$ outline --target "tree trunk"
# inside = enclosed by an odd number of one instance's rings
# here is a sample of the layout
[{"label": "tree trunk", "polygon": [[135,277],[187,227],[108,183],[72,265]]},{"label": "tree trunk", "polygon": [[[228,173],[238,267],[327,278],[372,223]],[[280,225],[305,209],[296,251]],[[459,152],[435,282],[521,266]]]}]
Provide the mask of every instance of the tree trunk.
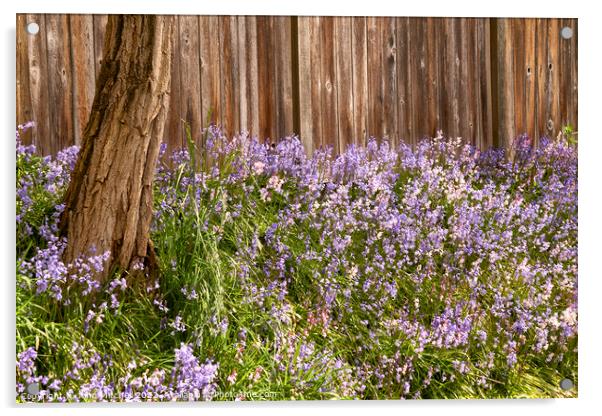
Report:
[{"label": "tree trunk", "polygon": [[[174,16],[111,15],[107,23],[103,58],[90,117],[83,134],[81,150],[65,198],[65,208],[61,221],[61,233],[67,237],[67,247],[64,253],[64,261],[71,262],[80,256],[110,252],[104,271],[97,276],[98,281],[105,280],[115,265],[125,270],[138,269],[137,263],[148,265],[154,261],[152,248],[149,238],[153,200],[152,191],[153,179],[164,129],[169,97],[171,62],[171,44],[174,21]],[[91,68],[78,68],[85,71]]]}]

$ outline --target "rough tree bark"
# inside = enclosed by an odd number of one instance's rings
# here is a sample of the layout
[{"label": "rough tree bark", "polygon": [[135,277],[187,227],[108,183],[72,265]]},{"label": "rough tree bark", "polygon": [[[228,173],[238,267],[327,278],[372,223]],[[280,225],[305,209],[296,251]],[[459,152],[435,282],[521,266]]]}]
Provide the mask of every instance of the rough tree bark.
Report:
[{"label": "rough tree bark", "polygon": [[111,15],[107,23],[103,58],[90,117],[83,133],[81,150],[65,198],[65,208],[61,221],[61,231],[67,238],[67,247],[63,255],[66,262],[71,262],[81,255],[87,256],[94,250],[98,255],[110,250],[110,256],[97,279],[103,282],[115,265],[126,270],[136,269],[138,262],[153,268],[154,256],[149,236],[153,205],[152,187],[168,106],[171,64],[171,50],[174,22],[174,16],[134,15]]}]

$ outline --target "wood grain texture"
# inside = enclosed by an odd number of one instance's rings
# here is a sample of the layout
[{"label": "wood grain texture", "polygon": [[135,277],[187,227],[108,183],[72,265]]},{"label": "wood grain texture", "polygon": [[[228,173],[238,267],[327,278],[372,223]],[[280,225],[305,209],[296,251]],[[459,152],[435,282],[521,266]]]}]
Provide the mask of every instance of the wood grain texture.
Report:
[{"label": "wood grain texture", "polygon": [[100,66],[102,61],[104,45],[104,34],[105,34],[108,17],[107,15],[93,15],[94,37],[95,68],[95,77],[98,77],[100,70]]},{"label": "wood grain texture", "polygon": [[200,141],[202,128],[204,127],[204,122],[201,107],[201,97],[202,93],[201,84],[201,68],[200,59],[199,20],[197,16],[179,16],[179,32],[177,35],[179,38],[179,64],[180,80],[181,84],[180,89],[180,117],[190,128],[192,139],[196,142]]},{"label": "wood grain texture", "polygon": [[[47,49],[45,15],[27,15],[27,16],[27,22],[37,22],[40,28],[38,35],[27,38],[28,44],[28,55],[30,91],[33,119],[36,123],[32,141],[36,144],[38,153],[44,155],[52,154],[51,143],[52,145],[52,138],[50,130],[49,98],[48,77],[48,68]],[[21,103],[17,103],[18,109]]]},{"label": "wood grain texture", "polygon": [[311,95],[311,111],[309,116],[311,119],[313,143],[315,148],[323,147],[325,144],[321,121],[323,116],[322,111],[322,104],[321,93],[322,85],[320,59],[322,52],[322,47],[320,35],[320,26],[322,17],[315,17],[311,18],[306,18],[309,20],[310,58],[309,69],[310,67],[310,89],[307,93]]},{"label": "wood grain texture", "polygon": [[72,97],[71,43],[69,33],[69,21],[67,15],[49,15],[45,15],[46,21],[46,36],[47,46],[49,102],[50,126],[50,151],[54,154],[64,147],[75,144],[74,135],[74,127],[72,111],[73,102]]},{"label": "wood grain texture", "polygon": [[[32,36],[27,33],[26,28],[28,23],[26,14],[18,14],[16,18],[16,102],[19,103],[16,110],[16,124],[19,125],[34,120],[30,87],[28,45],[29,41],[28,37]],[[21,135],[22,142],[30,145],[33,141],[34,128]]]},{"label": "wood grain texture", "polygon": [[386,17],[380,17],[378,23],[380,32],[382,33],[380,49],[381,49],[382,68],[383,72],[382,79],[383,115],[382,137],[386,137],[394,146],[397,142],[398,137],[397,102],[398,93],[397,86],[397,56],[396,52],[397,42],[397,30],[394,19]]},{"label": "wood grain texture", "polygon": [[275,84],[274,86],[275,96],[276,122],[276,129],[275,138],[280,138],[293,134],[293,110],[292,69],[291,18],[284,16],[272,16],[273,24],[273,35],[274,67],[273,71]]},{"label": "wood grain texture", "polygon": [[546,126],[548,118],[546,104],[546,88],[548,88],[548,70],[547,47],[548,28],[546,23],[546,19],[537,19],[536,24],[536,37],[539,43],[536,50],[536,89],[537,93],[536,102],[536,116],[535,139],[537,139],[543,134],[545,134]]},{"label": "wood grain texture", "polygon": [[230,16],[219,16],[220,50],[221,97],[221,102],[222,116],[219,123],[228,137],[238,133],[240,129],[240,125],[239,110],[237,98],[239,91],[239,86],[238,75],[239,71],[238,58],[238,49],[237,45],[238,39],[236,17]]},{"label": "wood grain texture", "polygon": [[397,79],[398,93],[398,135],[401,141],[412,144],[413,139],[413,102],[410,61],[409,56],[413,53],[410,32],[410,23],[409,18],[405,17],[396,18],[397,30],[397,60],[398,66],[397,71],[398,81]]},{"label": "wood grain texture", "polygon": [[499,117],[499,135],[500,145],[505,146],[511,142],[515,134],[514,113],[514,75],[512,70],[514,66],[512,40],[512,25],[510,19],[498,19],[498,32],[497,36],[498,40],[497,44],[498,48],[497,55],[499,72],[497,81],[499,95],[498,99]]},{"label": "wood grain texture", "polygon": [[239,19],[245,21],[245,42],[240,47],[245,50],[246,56],[246,88],[248,123],[248,128],[254,137],[259,134],[259,117],[258,110],[259,94],[258,83],[257,52],[257,31],[256,18],[253,16],[239,17]]},{"label": "wood grain texture", "polygon": [[535,116],[536,112],[535,103],[535,97],[536,57],[535,50],[536,40],[535,35],[536,24],[535,19],[525,19],[524,24],[524,49],[525,51],[524,64],[521,69],[524,75],[525,93],[524,105],[525,115],[525,130],[530,137],[535,137]]},{"label": "wood grain texture", "polygon": [[[414,144],[441,129],[448,136],[462,136],[465,141],[484,148],[494,145],[508,145],[516,135],[525,132],[531,136],[554,135],[567,123],[577,130],[577,19],[517,19],[386,17],[178,16],[174,42],[170,102],[165,137],[171,148],[184,144],[182,119],[197,133],[210,122],[221,125],[228,136],[244,130],[261,139],[276,139],[297,132],[308,151],[330,144],[337,153],[351,143],[364,144],[369,136]],[[28,21],[37,21],[42,29],[37,36],[17,36],[17,122],[35,119],[37,126],[26,139],[36,143],[41,154],[55,153],[66,145],[77,143],[86,119],[103,52],[107,15],[17,15],[17,25],[22,28]],[[575,31],[572,39],[561,39],[560,30],[567,25]]]},{"label": "wood grain texture", "polygon": [[560,74],[561,66],[559,57],[560,39],[561,41],[560,32],[561,28],[559,19],[547,19],[548,29],[548,43],[547,47],[548,53],[548,76],[549,82],[547,90],[547,96],[548,118],[545,135],[549,137],[555,137],[560,131],[562,127],[560,124]]},{"label": "wood grain texture", "polygon": [[354,112],[353,91],[352,46],[352,17],[334,17],[335,30],[335,37],[336,81],[336,96],[339,121],[338,126],[337,141],[339,150],[345,150],[348,144],[353,143],[354,130],[353,121]]},{"label": "wood grain texture", "polygon": [[497,129],[494,120],[497,120],[497,103],[494,108],[493,97],[494,89],[493,76],[494,69],[493,58],[497,52],[492,53],[492,41],[491,28],[493,19],[483,19],[482,23],[479,25],[480,35],[477,47],[481,51],[478,63],[480,70],[480,76],[479,93],[480,101],[479,105],[483,110],[483,125],[482,127],[483,135],[480,139],[479,146],[486,149],[495,145],[494,137],[498,135],[494,133]]},{"label": "wood grain texture", "polygon": [[220,45],[218,16],[199,16],[199,35],[201,70],[201,108],[204,125],[212,123],[216,124],[218,120],[221,120],[221,104],[220,59],[219,55]]},{"label": "wood grain texture", "polygon": [[182,113],[182,96],[181,73],[180,69],[181,65],[180,42],[179,30],[180,32],[179,18],[175,17],[174,26],[175,36],[172,37],[172,46],[171,51],[172,61],[172,68],[176,69],[171,72],[171,77],[169,99],[169,111],[167,114],[166,123],[163,134],[163,141],[168,145],[168,153],[175,149],[186,146]]},{"label": "wood grain texture", "polygon": [[312,92],[312,74],[311,51],[313,46],[311,43],[311,32],[312,18],[306,17],[299,17],[297,25],[298,27],[298,62],[299,102],[300,124],[300,138],[304,146],[305,150],[309,153],[313,152],[314,146],[313,123],[312,112],[313,106],[312,100],[313,96]]},{"label": "wood grain texture", "polygon": [[275,91],[273,83],[273,75],[274,66],[272,53],[274,44],[273,39],[273,20],[268,16],[256,16],[257,47],[258,88],[261,93],[258,98],[259,120],[259,136],[265,139],[276,140],[276,123],[273,122],[276,109],[275,100]]},{"label": "wood grain texture", "polygon": [[73,108],[74,136],[75,144],[81,145],[81,137],[89,116],[95,91],[95,71],[90,69],[95,68],[94,35],[94,23],[92,15],[69,15],[71,46],[71,68],[73,76],[73,86],[72,90]]},{"label": "wood grain texture", "polygon": [[327,146],[333,146],[335,152],[339,152],[338,145],[338,113],[336,95],[337,83],[335,69],[334,42],[334,17],[325,17],[320,19],[320,42],[322,49],[320,64],[320,94],[322,110],[320,114],[322,115],[321,125],[323,144]]},{"label": "wood grain texture", "polygon": [[383,77],[384,73],[383,58],[383,35],[379,17],[367,17],[367,45],[368,67],[368,75],[367,79],[368,87],[368,117],[367,128],[369,137],[382,138],[384,134],[384,86]]},{"label": "wood grain texture", "polygon": [[352,67],[353,123],[354,133],[351,139],[354,144],[363,146],[366,142],[368,133],[367,128],[368,109],[367,104],[368,99],[367,34],[367,30],[366,19],[362,17],[352,17]]}]

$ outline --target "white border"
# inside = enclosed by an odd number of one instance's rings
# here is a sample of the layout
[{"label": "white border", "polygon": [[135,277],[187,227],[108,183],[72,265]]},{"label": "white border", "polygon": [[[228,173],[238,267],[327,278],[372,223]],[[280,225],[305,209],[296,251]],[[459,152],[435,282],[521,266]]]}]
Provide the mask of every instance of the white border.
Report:
[{"label": "white border", "polygon": [[[2,95],[0,115],[4,133],[0,155],[3,159],[2,167],[3,223],[6,236],[2,240],[2,261],[6,272],[2,277],[2,318],[4,322],[0,374],[3,406],[13,406],[14,378],[14,176],[15,78],[15,13],[148,13],[171,14],[242,14],[321,15],[367,15],[505,17],[579,17],[579,263],[579,336],[579,399],[563,400],[443,401],[431,402],[374,402],[332,403],[328,402],[220,404],[205,406],[211,412],[234,414],[297,414],[342,412],[362,415],[371,410],[394,414],[410,413],[455,415],[524,413],[567,414],[591,414],[598,403],[601,370],[600,361],[601,284],[600,244],[602,211],[601,194],[602,139],[595,128],[602,118],[600,106],[600,76],[602,65],[600,57],[600,14],[584,2],[505,0],[499,2],[423,1],[411,3],[375,0],[332,2],[321,0],[305,0],[299,3],[271,0],[214,0],[210,2],[157,0],[134,1],[106,0],[99,2],[65,1],[10,0],[2,2],[2,61],[0,78]],[[34,411],[62,414],[83,411],[93,414],[107,414],[106,406],[79,408],[29,407],[8,410],[28,414]],[[149,414],[161,414],[174,411],[196,412],[205,410],[199,406],[169,407],[153,405],[134,409],[122,406],[113,407],[110,411],[139,411]]]}]

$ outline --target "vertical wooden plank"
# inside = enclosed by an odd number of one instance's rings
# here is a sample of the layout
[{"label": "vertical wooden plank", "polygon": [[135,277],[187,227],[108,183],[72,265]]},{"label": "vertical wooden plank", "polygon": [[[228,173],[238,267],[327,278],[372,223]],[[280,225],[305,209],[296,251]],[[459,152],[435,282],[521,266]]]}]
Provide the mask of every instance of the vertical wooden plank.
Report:
[{"label": "vertical wooden plank", "polygon": [[354,130],[353,137],[353,143],[357,145],[362,145],[366,143],[367,137],[367,99],[368,95],[367,72],[367,56],[366,17],[352,17],[352,72],[353,118],[353,126]]},{"label": "vertical wooden plank", "polygon": [[259,131],[258,98],[259,93],[258,88],[257,49],[257,29],[255,16],[245,16],[240,18],[245,19],[245,37],[246,63],[246,82],[247,80],[246,91],[248,127],[252,135],[257,135]]},{"label": "vertical wooden plank", "polygon": [[[497,119],[497,115],[494,116],[494,111],[497,111],[497,103],[494,110],[493,99],[494,86],[492,80],[494,76],[494,65],[491,59],[497,59],[496,52],[492,53],[493,47],[491,43],[492,36],[491,31],[491,22],[495,19],[483,18],[479,28],[479,41],[476,48],[480,51],[477,64],[480,72],[479,95],[480,100],[479,107],[483,109],[482,116],[482,136],[481,149],[486,149],[494,146],[494,129],[498,128],[494,124],[494,119]],[[495,133],[496,138],[498,133]]]},{"label": "vertical wooden plank", "polygon": [[560,61],[559,56],[560,28],[560,19],[548,19],[548,41],[547,45],[548,55],[548,71],[547,104],[549,115],[546,130],[547,137],[556,137],[562,126],[560,124]]},{"label": "vertical wooden plank", "polygon": [[422,134],[433,135],[440,126],[440,114],[438,106],[440,101],[439,96],[439,89],[437,84],[438,76],[438,53],[439,39],[437,27],[439,23],[439,18],[425,18],[424,25],[424,29],[426,36],[424,44],[424,53],[423,57],[425,65],[424,80],[426,107],[423,112],[423,116],[426,120],[426,129]]},{"label": "vertical wooden plank", "polygon": [[36,123],[36,127],[33,133],[32,141],[36,146],[39,154],[46,155],[52,152],[50,145],[52,141],[50,127],[50,120],[49,107],[51,104],[49,98],[47,45],[46,36],[46,22],[45,15],[41,14],[28,14],[26,18],[27,23],[34,22],[38,24],[40,29],[37,35],[28,38],[27,45],[29,76],[29,91],[31,99],[32,113],[33,119]]},{"label": "vertical wooden plank", "polygon": [[568,59],[571,66],[569,87],[566,92],[568,95],[568,113],[570,116],[569,120],[577,132],[578,128],[578,53],[578,19],[571,19],[571,25],[574,34],[569,45],[569,49],[567,52]]},{"label": "vertical wooden plank", "polygon": [[498,84],[499,100],[498,104],[500,129],[499,138],[501,147],[512,143],[514,132],[514,96],[513,59],[512,26],[511,19],[498,19],[498,39],[497,43],[498,47],[497,55],[498,63]]},{"label": "vertical wooden plank", "polygon": [[536,66],[535,57],[535,44],[536,40],[535,35],[536,27],[536,23],[535,19],[529,18],[524,20],[524,40],[525,62],[523,69],[523,73],[525,77],[525,102],[524,106],[525,118],[525,127],[524,129],[530,137],[535,138],[535,70]]},{"label": "vertical wooden plank", "polygon": [[409,56],[411,52],[409,40],[409,26],[407,17],[396,17],[397,33],[397,63],[398,113],[398,134],[400,141],[407,143],[411,143],[412,104],[411,89],[409,79]]},{"label": "vertical wooden plank", "polygon": [[513,61],[513,66],[512,68],[514,84],[514,137],[526,133],[525,118],[525,94],[526,80],[525,48],[513,46],[516,45],[524,45],[525,41],[524,24],[522,19],[512,19],[511,22]]},{"label": "vertical wooden plank", "polygon": [[199,33],[199,20],[197,16],[179,16],[179,67],[173,66],[173,71],[179,71],[181,83],[180,94],[179,98],[180,102],[181,119],[185,121],[191,130],[192,139],[196,141],[200,139],[204,122],[201,107],[201,93],[200,56]]},{"label": "vertical wooden plank", "polygon": [[218,16],[199,16],[199,37],[201,68],[201,108],[204,126],[209,123],[216,124],[221,118],[221,100],[220,67],[219,52],[220,48],[219,39],[219,31]]},{"label": "vertical wooden plank", "polygon": [[169,103],[169,109],[166,120],[164,131],[164,142],[168,144],[168,149],[172,150],[186,146],[183,132],[182,111],[180,106],[182,90],[181,87],[180,65],[181,61],[180,56],[180,38],[179,33],[180,29],[180,17],[177,17],[175,22],[174,33],[172,40],[172,64],[171,79]]},{"label": "vertical wooden plank", "polygon": [[548,85],[548,77],[547,46],[548,29],[546,19],[537,19],[536,24],[536,40],[537,38],[536,53],[537,68],[536,75],[536,119],[535,140],[539,140],[541,136],[546,134],[548,115],[546,105],[546,89]]},{"label": "vertical wooden plank", "polygon": [[48,80],[50,107],[50,150],[53,155],[63,148],[74,144],[72,109],[72,82],[71,59],[71,48],[69,34],[69,26],[68,15],[55,15],[48,14],[46,18],[46,27],[48,62]]},{"label": "vertical wooden plank", "polygon": [[259,117],[259,138],[266,139],[276,140],[276,132],[274,120],[275,104],[275,94],[272,81],[273,73],[273,55],[274,53],[272,39],[273,23],[270,17],[266,16],[256,16],[257,45],[258,85],[259,95],[258,99]]},{"label": "vertical wooden plank", "polygon": [[244,16],[236,16],[237,34],[237,51],[239,67],[238,79],[239,85],[238,101],[239,107],[239,114],[240,120],[239,124],[241,132],[245,131],[249,132],[248,111],[248,103],[247,88],[248,84],[247,77],[247,53],[249,46],[246,42],[246,20]]},{"label": "vertical wooden plank", "polygon": [[480,20],[475,18],[464,19],[467,21],[466,37],[467,35],[466,65],[468,69],[467,90],[467,96],[469,97],[468,110],[471,118],[468,124],[469,131],[463,134],[466,142],[478,147],[482,148],[483,137],[482,136],[481,125],[483,109],[480,100],[479,87],[480,83],[479,60],[479,51],[484,49],[484,45],[479,46],[479,30]]},{"label": "vertical wooden plank", "polygon": [[367,17],[367,43],[368,65],[368,119],[367,123],[368,135],[379,139],[383,137],[384,115],[384,111],[383,70],[383,52],[382,29],[380,31],[379,18],[375,17]]},{"label": "vertical wooden plank", "polygon": [[484,109],[481,101],[480,88],[481,81],[479,67],[479,54],[484,50],[485,45],[479,43],[481,40],[480,32],[482,19],[470,18],[470,29],[468,33],[469,38],[468,47],[468,61],[470,76],[468,88],[468,93],[471,98],[471,111],[474,113],[473,118],[473,125],[471,126],[471,144],[479,148],[483,148],[484,140],[482,128],[482,117]]},{"label": "vertical wooden plank", "polygon": [[[34,120],[30,88],[28,44],[31,40],[32,35],[28,34],[26,30],[27,24],[27,15],[23,14],[17,14],[16,19],[16,114],[16,123],[17,125]],[[33,140],[33,128],[21,136],[22,143],[31,144]]]},{"label": "vertical wooden plank", "polygon": [[97,15],[93,15],[94,44],[95,62],[95,78],[98,77],[103,56],[104,38],[108,16],[106,15]]},{"label": "vertical wooden plank", "polygon": [[335,33],[335,41],[336,79],[337,106],[339,119],[338,128],[338,147],[340,152],[346,151],[347,145],[353,143],[353,89],[352,52],[352,17],[334,17]]},{"label": "vertical wooden plank", "polygon": [[382,34],[382,66],[383,72],[382,76],[383,108],[383,126],[382,128],[383,136],[388,138],[391,144],[395,146],[398,139],[398,133],[397,116],[398,112],[397,105],[397,98],[398,94],[397,87],[397,64],[396,60],[397,56],[396,52],[397,42],[395,19],[391,17],[381,17],[378,22],[379,29]]},{"label": "vertical wooden plank", "polygon": [[473,29],[473,19],[463,17],[460,21],[460,28],[459,32],[460,42],[460,107],[461,111],[460,120],[460,135],[465,143],[474,143],[475,137],[474,132],[476,109],[472,102],[474,98],[473,89],[474,78],[476,75],[472,67],[470,57]]},{"label": "vertical wooden plank", "polygon": [[272,78],[275,82],[276,138],[278,139],[293,134],[293,101],[292,78],[292,61],[291,18],[287,16],[273,16],[273,36],[274,48],[272,53],[275,53],[274,66],[273,72],[275,76]]},{"label": "vertical wooden plank", "polygon": [[465,60],[466,40],[464,36],[465,34],[465,19],[459,18],[455,18],[455,23],[454,32],[456,48],[455,53],[455,67],[457,76],[455,97],[457,98],[458,123],[456,137],[465,137],[465,133],[468,129],[467,117],[464,116],[468,111],[466,104],[467,100],[466,91],[466,79],[468,75],[466,69]]},{"label": "vertical wooden plank", "polygon": [[441,29],[442,33],[441,39],[443,40],[442,55],[442,65],[439,66],[439,77],[442,83],[440,96],[441,100],[441,127],[445,135],[452,137],[458,135],[458,117],[457,84],[458,78],[456,62],[455,18],[447,18],[443,20]]},{"label": "vertical wooden plank", "polygon": [[311,42],[311,28],[314,18],[310,17],[300,17],[298,19],[298,34],[299,46],[298,50],[299,74],[299,88],[300,134],[300,138],[308,155],[312,153],[314,148],[314,140],[319,138],[313,136],[313,118],[312,85],[312,72],[313,68],[311,58],[311,51],[314,46]]},{"label": "vertical wooden plank", "polygon": [[235,93],[237,90],[237,77],[239,72],[237,55],[238,49],[236,44],[238,39],[236,19],[235,16],[219,16],[220,48],[220,67],[222,91],[221,98],[222,117],[221,122],[225,135],[230,136],[236,134],[239,129],[239,110],[236,102]]},{"label": "vertical wooden plank", "polygon": [[577,19],[562,19],[560,24],[561,28],[568,27],[573,30],[573,37],[569,39],[560,38],[560,42],[560,92],[561,90],[560,102],[561,125],[565,126],[569,124],[575,129],[577,129]]},{"label": "vertical wooden plank", "polygon": [[322,120],[321,118],[322,126],[323,144],[333,146],[335,154],[339,151],[338,146],[338,116],[336,96],[337,81],[335,77],[334,42],[334,17],[320,17],[320,41],[322,49],[320,58],[321,98],[322,112],[321,110]]},{"label": "vertical wooden plank", "polygon": [[408,89],[409,107],[410,111],[408,115],[409,126],[409,143],[415,145],[423,137],[422,120],[418,114],[420,109],[426,107],[424,96],[420,90],[421,70],[421,53],[423,45],[424,34],[420,23],[420,19],[415,17],[409,17],[407,20],[407,27],[409,50],[407,57]]},{"label": "vertical wooden plank", "polygon": [[94,34],[94,24],[92,15],[69,15],[72,62],[73,84],[73,92],[72,97],[74,129],[73,132],[75,144],[79,145],[81,142],[81,137],[87,123],[95,93],[95,71],[90,69],[95,67]]},{"label": "vertical wooden plank", "polygon": [[322,17],[312,17],[307,19],[309,20],[309,32],[311,49],[310,54],[310,62],[311,90],[310,88],[311,100],[312,134],[313,138],[314,148],[322,147],[325,145],[324,136],[322,130],[322,118],[324,117],[322,113],[322,103],[321,96],[322,80],[320,76],[321,71],[320,64],[321,53],[323,45],[321,44],[320,29],[321,21]]}]

